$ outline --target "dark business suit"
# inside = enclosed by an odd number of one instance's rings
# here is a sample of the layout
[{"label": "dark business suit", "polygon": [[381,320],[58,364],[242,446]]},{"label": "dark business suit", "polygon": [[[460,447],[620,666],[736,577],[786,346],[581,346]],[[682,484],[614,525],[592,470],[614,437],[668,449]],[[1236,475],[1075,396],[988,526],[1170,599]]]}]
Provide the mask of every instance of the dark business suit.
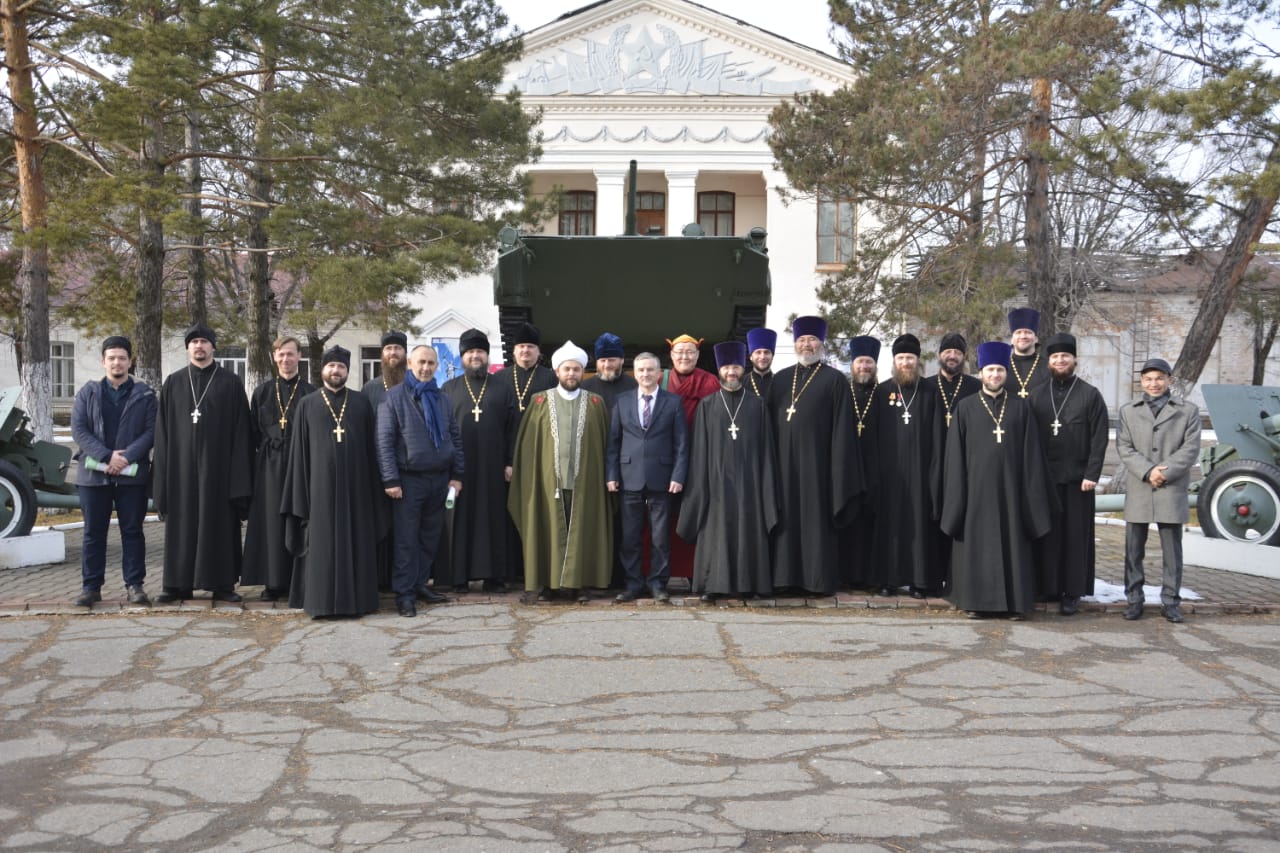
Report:
[{"label": "dark business suit", "polygon": [[611,421],[606,480],[620,483],[623,498],[621,514],[622,540],[620,555],[628,592],[635,594],[643,589],[646,581],[641,572],[641,543],[647,514],[651,533],[651,555],[648,585],[656,592],[665,588],[670,575],[670,539],[672,496],[668,489],[672,481],[683,485],[687,476],[689,460],[688,432],[680,397],[656,388],[648,428],[642,426],[639,406],[642,392],[639,388],[619,394]]}]

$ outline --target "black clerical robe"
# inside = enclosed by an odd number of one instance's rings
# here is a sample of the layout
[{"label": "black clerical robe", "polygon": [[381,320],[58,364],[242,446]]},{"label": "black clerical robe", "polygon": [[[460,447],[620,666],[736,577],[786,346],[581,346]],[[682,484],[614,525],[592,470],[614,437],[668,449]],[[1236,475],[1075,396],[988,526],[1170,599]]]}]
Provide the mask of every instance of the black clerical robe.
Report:
[{"label": "black clerical robe", "polygon": [[294,558],[288,551],[284,543],[285,520],[280,511],[289,446],[293,436],[297,404],[316,389],[298,374],[291,380],[274,377],[256,387],[250,401],[250,419],[251,439],[254,450],[254,489],[245,535],[242,583],[249,585],[262,585],[271,590],[287,591],[291,582]]},{"label": "black clerical robe", "polygon": [[682,498],[677,531],[685,541],[696,543],[693,582],[694,592],[741,596],[772,593],[769,537],[779,521],[778,493],[771,421],[765,402],[746,388],[734,392],[720,391],[703,399],[695,414],[688,477]]},{"label": "black clerical robe", "polygon": [[[934,409],[935,415],[943,424],[944,428],[948,428],[954,419],[954,412],[959,401],[980,391],[982,387],[981,380],[974,376],[961,374],[952,380],[947,379],[941,372],[925,380],[929,393],[937,396],[937,403]],[[944,452],[944,448],[939,448]]]},{"label": "black clerical robe", "polygon": [[459,586],[473,580],[507,581],[510,573],[508,545],[507,482],[504,469],[511,465],[520,418],[513,388],[490,375],[476,382],[464,374],[447,381],[441,389],[449,401],[460,430],[465,462],[464,486],[457,498],[447,527],[451,530],[448,562],[438,560],[433,575],[436,586]]},{"label": "black clerical robe", "polygon": [[[378,538],[389,537],[390,520],[379,497],[384,494],[375,451],[375,410],[364,394],[344,389],[336,394],[324,387],[297,403],[295,431],[291,444],[280,511],[287,519],[286,545],[297,559],[290,589],[289,604],[313,616],[358,615],[376,611],[379,606],[376,545]],[[341,419],[341,442],[335,433],[338,423],[336,416]]]},{"label": "black clerical robe", "polygon": [[597,375],[583,380],[581,384],[582,389],[598,395],[604,399],[611,417],[614,411],[618,396],[628,390],[633,390],[639,386],[633,375],[623,373],[618,379],[611,381],[605,381]]},{"label": "black clerical robe", "polygon": [[1033,354],[1025,356],[1011,354],[1011,362],[1006,385],[1010,392],[1025,400],[1031,397],[1035,390],[1045,385],[1049,381],[1048,358],[1038,346]]},{"label": "black clerical robe", "polygon": [[1031,408],[1006,387],[995,399],[983,392],[960,401],[947,437],[941,527],[953,538],[951,586],[948,597],[957,608],[969,611],[1024,614],[1034,608],[1036,575],[1033,541],[1049,532],[1053,507],[1048,473]]},{"label": "black clerical robe", "polygon": [[252,491],[252,460],[248,401],[239,378],[215,364],[201,370],[189,364],[169,375],[162,387],[156,423],[153,494],[157,510],[165,519],[163,589],[177,591],[200,589],[230,591],[241,575],[242,556],[240,520],[247,517]]},{"label": "black clerical robe", "polygon": [[1059,507],[1054,514],[1050,533],[1037,543],[1039,555],[1039,593],[1054,600],[1062,595],[1077,596],[1093,595],[1096,558],[1095,539],[1095,491],[1081,491],[1081,484],[1085,479],[1095,483],[1101,478],[1108,441],[1109,420],[1106,404],[1097,388],[1074,376],[1066,380],[1052,379],[1041,392],[1032,396],[1031,403]]},{"label": "black clerical robe", "polygon": [[761,375],[753,370],[748,370],[743,379],[744,386],[756,396],[768,402],[774,376],[773,370]]},{"label": "black clerical robe", "polygon": [[900,387],[892,378],[878,385],[866,416],[872,421],[875,440],[876,493],[875,554],[872,565],[872,587],[896,589],[905,585],[935,595],[941,594],[944,575],[941,541],[936,534],[941,505],[941,446],[945,440],[944,421],[936,416],[937,399],[935,386],[923,379],[910,386]]},{"label": "black clerical robe", "polygon": [[[379,590],[390,591],[394,547],[389,530],[376,541],[376,573]],[[373,378],[362,386],[361,392],[370,403],[376,417],[377,410],[383,401],[389,389],[384,378],[380,376]],[[379,511],[389,518],[392,511],[390,499],[384,493],[379,496],[378,501],[381,505]]]},{"label": "black clerical robe", "polygon": [[839,371],[821,363],[810,367],[792,366],[777,373],[771,391],[770,406],[775,428],[783,515],[773,538],[774,587],[794,587],[821,594],[833,594],[841,579],[838,529],[851,521],[864,488],[863,473],[851,436],[854,427],[850,386],[846,377]]},{"label": "black clerical robe", "polygon": [[523,417],[529,406],[533,395],[541,391],[553,388],[558,384],[555,374],[551,369],[541,364],[535,364],[533,368],[527,369],[513,363],[493,374],[493,381],[510,386],[515,396],[518,417]]},{"label": "black clerical robe", "polygon": [[876,463],[877,450],[874,421],[870,414],[876,388],[874,381],[866,386],[849,381],[852,394],[853,416],[851,423],[851,438],[864,475],[864,489],[850,524],[839,529],[839,542],[842,585],[847,588],[864,588],[873,586],[875,527],[877,512],[875,496],[878,492],[879,467]]}]

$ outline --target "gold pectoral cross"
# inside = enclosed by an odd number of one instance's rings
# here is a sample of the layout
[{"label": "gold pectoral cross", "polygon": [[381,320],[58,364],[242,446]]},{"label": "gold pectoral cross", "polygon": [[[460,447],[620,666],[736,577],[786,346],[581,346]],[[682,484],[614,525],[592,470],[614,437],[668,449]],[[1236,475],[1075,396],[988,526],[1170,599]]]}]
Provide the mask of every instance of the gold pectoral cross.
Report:
[{"label": "gold pectoral cross", "polygon": [[1005,432],[998,423],[996,427],[993,431],[994,436],[995,435],[997,443],[1002,443],[1002,437]]},{"label": "gold pectoral cross", "polygon": [[482,411],[477,402],[471,411],[474,417],[474,421],[478,423]]},{"label": "gold pectoral cross", "polygon": [[787,415],[787,421],[790,422],[793,414],[797,411],[794,404],[793,402],[789,408],[785,410]]},{"label": "gold pectoral cross", "polygon": [[857,425],[857,435],[860,436],[863,434],[864,425],[861,421]]},{"label": "gold pectoral cross", "polygon": [[340,424],[334,427],[333,433],[336,437],[337,443],[342,443],[343,439],[344,431]]},{"label": "gold pectoral cross", "polygon": [[947,412],[945,418],[947,427],[951,426],[952,418],[952,414],[949,412]]},{"label": "gold pectoral cross", "polygon": [[287,418],[282,415],[282,416],[279,420],[280,427],[282,431],[286,429],[288,423]]},{"label": "gold pectoral cross", "polygon": [[1029,394],[1028,390],[1024,387],[1017,393],[1020,398],[1028,398]]}]

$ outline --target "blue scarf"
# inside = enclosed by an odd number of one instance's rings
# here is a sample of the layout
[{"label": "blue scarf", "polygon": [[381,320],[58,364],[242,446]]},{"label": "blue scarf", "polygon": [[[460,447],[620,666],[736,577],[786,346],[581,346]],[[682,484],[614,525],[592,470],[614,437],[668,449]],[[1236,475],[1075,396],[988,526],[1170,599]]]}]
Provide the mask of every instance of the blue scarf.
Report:
[{"label": "blue scarf", "polygon": [[406,373],[405,383],[423,411],[429,434],[436,448],[440,448],[445,440],[444,428],[445,414],[438,408],[444,404],[434,378],[427,382],[421,382],[410,371]]}]

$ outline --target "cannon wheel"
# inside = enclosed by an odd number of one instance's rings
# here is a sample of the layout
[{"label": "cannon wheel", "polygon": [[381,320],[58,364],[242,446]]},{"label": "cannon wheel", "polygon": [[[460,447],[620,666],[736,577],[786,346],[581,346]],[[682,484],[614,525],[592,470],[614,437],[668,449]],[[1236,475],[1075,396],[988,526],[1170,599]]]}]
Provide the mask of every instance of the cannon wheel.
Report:
[{"label": "cannon wheel", "polygon": [[27,476],[13,464],[0,459],[0,538],[23,536],[30,534],[35,520],[37,508],[35,490]]},{"label": "cannon wheel", "polygon": [[[1198,515],[1203,532],[1209,536],[1253,544],[1280,545],[1280,468],[1260,461],[1245,459],[1235,461],[1216,468],[1205,478],[1199,490]],[[1247,528],[1238,524],[1232,519],[1241,517],[1241,507],[1252,522]]]}]

